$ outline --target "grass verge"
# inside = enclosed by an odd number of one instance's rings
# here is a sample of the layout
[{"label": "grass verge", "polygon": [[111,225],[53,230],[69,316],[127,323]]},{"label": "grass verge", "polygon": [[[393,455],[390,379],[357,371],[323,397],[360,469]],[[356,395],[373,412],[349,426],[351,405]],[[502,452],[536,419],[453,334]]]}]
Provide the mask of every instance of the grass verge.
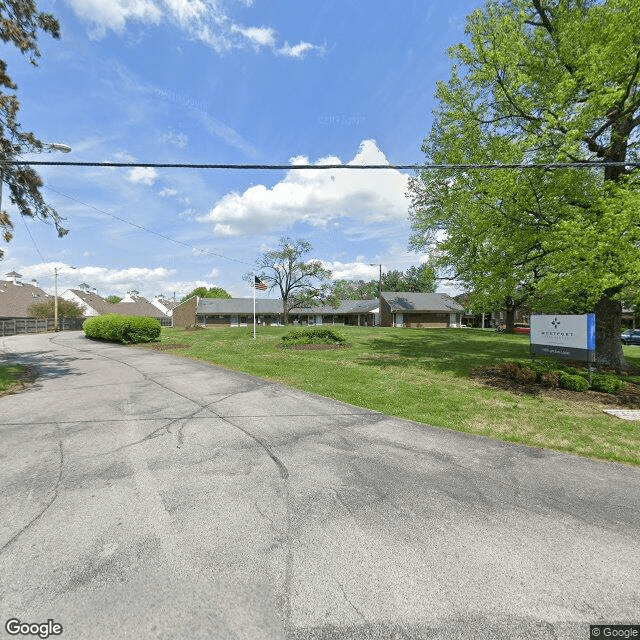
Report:
[{"label": "grass verge", "polygon": [[[260,327],[254,341],[251,329],[219,329],[193,332],[164,327],[158,348],[292,386],[386,414],[463,432],[596,458],[640,466],[640,423],[621,420],[601,412],[606,405],[577,402],[541,396],[516,395],[504,390],[489,388],[469,378],[470,369],[495,364],[509,358],[528,358],[529,336],[468,329],[424,329],[420,330],[350,327],[338,327],[350,345],[340,349],[319,351],[282,350],[277,347],[287,329],[275,327]],[[624,347],[625,356],[630,363],[640,367],[640,347]]]},{"label": "grass verge", "polygon": [[33,372],[27,367],[17,364],[0,364],[0,396],[16,393],[27,387],[33,380]]}]

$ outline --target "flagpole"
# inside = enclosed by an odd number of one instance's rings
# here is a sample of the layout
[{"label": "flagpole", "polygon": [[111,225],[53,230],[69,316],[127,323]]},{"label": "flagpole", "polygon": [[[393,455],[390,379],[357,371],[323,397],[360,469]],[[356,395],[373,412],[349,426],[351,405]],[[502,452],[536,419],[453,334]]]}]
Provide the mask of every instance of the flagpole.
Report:
[{"label": "flagpole", "polygon": [[253,338],[255,341],[256,337],[256,283],[256,277],[254,273],[253,294]]}]

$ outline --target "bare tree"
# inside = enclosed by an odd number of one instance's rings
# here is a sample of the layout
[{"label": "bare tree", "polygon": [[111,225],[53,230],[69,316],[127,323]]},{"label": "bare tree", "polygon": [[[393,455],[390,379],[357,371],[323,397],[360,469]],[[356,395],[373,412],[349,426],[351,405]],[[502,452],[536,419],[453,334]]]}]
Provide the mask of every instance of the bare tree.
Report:
[{"label": "bare tree", "polygon": [[291,309],[313,306],[327,302],[330,298],[330,292],[331,288],[328,282],[332,275],[331,271],[323,266],[319,260],[304,261],[303,257],[313,249],[308,241],[301,239],[294,240],[289,237],[282,237],[277,249],[265,253],[256,261],[257,269],[256,274],[246,274],[252,283],[255,275],[272,290],[277,288],[281,295],[283,306],[284,324],[288,324],[288,317]]}]

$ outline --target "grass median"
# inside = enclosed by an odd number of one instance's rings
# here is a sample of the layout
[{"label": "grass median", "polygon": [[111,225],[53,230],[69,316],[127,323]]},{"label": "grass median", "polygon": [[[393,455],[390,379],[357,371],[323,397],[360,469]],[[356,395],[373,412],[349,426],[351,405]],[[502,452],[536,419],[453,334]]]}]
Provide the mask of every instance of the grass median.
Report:
[{"label": "grass median", "polygon": [[17,364],[0,364],[0,396],[7,395],[21,391],[31,382],[33,377],[27,367]]},{"label": "grass median", "polygon": [[[394,416],[492,438],[640,466],[640,423],[618,419],[603,413],[604,404],[577,402],[539,395],[519,395],[486,386],[468,377],[472,368],[495,364],[509,358],[527,358],[529,351],[529,338],[525,335],[510,335],[471,329],[427,329],[419,330],[352,327],[335,327],[348,339],[349,347],[329,350],[297,350],[281,348],[281,338],[288,330],[281,327],[260,327],[254,341],[251,328],[217,329],[193,331],[163,327],[159,349],[201,360]],[[626,360],[640,367],[640,347],[624,347]]]}]

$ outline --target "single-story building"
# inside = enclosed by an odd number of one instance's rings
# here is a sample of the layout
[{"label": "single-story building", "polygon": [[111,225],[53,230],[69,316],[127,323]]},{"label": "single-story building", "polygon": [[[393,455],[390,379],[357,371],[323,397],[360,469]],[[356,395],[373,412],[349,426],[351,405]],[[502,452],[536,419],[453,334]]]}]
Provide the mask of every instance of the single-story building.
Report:
[{"label": "single-story building", "polygon": [[[205,327],[229,327],[248,326],[253,324],[253,298],[233,298],[229,299],[205,298],[193,296],[173,309],[173,327],[185,327],[197,325]],[[289,324],[306,325],[340,324],[374,326],[378,305],[378,300],[349,300],[341,302],[338,308],[327,306],[293,309],[289,312]],[[283,308],[281,299],[260,298],[255,300],[256,316],[257,324],[267,326],[278,326],[283,324]]]},{"label": "single-story building", "polygon": [[[339,307],[323,306],[290,310],[289,324],[316,325],[336,324],[362,326],[451,327],[459,326],[463,307],[446,294],[400,293],[383,292],[381,300],[346,300],[341,302]],[[227,327],[248,326],[253,323],[253,298],[214,299],[194,296],[173,309],[173,327],[185,327],[197,325],[205,327]],[[282,299],[262,299],[256,299],[256,322],[261,325],[283,325]]]},{"label": "single-story building", "polygon": [[464,310],[463,306],[446,294],[440,293],[387,292],[382,292],[380,299],[380,325],[387,327],[436,328],[459,327]]}]

